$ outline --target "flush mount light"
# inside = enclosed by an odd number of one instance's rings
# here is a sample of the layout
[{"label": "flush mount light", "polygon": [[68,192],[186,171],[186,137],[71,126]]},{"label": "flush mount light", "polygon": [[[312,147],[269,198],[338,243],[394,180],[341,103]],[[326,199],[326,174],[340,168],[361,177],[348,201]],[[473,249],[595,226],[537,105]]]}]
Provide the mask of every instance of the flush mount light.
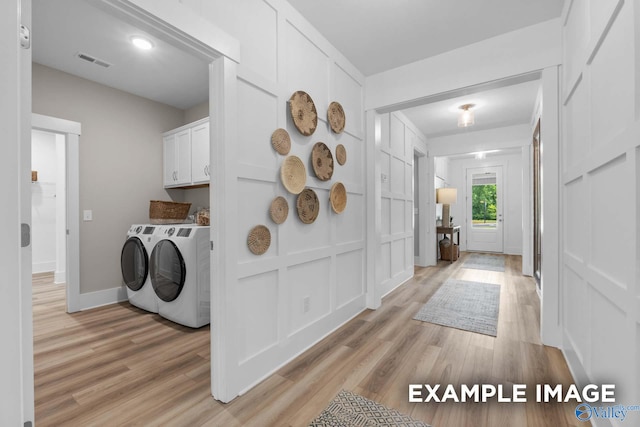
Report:
[{"label": "flush mount light", "polygon": [[140,49],[144,50],[148,50],[153,49],[154,45],[149,39],[139,36],[132,36],[131,39],[132,44],[139,48]]},{"label": "flush mount light", "polygon": [[458,127],[466,127],[474,125],[474,113],[473,109],[475,106],[475,104],[465,104],[458,107],[461,110],[458,117]]}]

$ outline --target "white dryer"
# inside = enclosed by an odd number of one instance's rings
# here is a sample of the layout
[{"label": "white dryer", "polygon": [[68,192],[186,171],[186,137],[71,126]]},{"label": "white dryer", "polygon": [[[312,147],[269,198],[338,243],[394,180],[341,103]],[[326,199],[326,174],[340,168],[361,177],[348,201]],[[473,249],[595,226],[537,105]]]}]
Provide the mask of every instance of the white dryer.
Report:
[{"label": "white dryer", "polygon": [[158,313],[158,299],[153,289],[148,272],[149,272],[149,256],[155,244],[155,233],[158,228],[156,225],[144,224],[133,224],[127,233],[127,238],[123,246],[121,253],[121,269],[123,280],[127,288],[127,293],[130,304],[150,312]]},{"label": "white dryer", "polygon": [[172,321],[195,329],[210,323],[210,253],[209,248],[210,230],[209,226],[183,225],[165,225],[160,226],[156,235],[157,240],[150,257],[150,273],[151,283],[158,298],[158,314]]}]

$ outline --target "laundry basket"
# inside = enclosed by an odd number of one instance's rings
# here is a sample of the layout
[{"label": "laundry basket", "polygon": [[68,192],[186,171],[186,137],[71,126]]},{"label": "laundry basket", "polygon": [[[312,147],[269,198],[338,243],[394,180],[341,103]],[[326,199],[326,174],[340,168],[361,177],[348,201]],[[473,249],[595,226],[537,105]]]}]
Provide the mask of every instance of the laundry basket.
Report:
[{"label": "laundry basket", "polygon": [[159,225],[162,224],[172,224],[183,223],[188,216],[191,205],[191,203],[189,203],[168,201],[150,200],[149,215],[150,223]]}]

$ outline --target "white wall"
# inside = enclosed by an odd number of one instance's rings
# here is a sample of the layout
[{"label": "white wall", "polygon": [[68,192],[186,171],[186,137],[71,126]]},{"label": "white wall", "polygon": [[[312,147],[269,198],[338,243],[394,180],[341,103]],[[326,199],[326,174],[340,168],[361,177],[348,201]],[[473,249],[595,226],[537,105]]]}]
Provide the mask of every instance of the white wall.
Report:
[{"label": "white wall", "polygon": [[484,159],[467,158],[451,159],[449,171],[451,186],[458,189],[458,203],[451,205],[451,214],[455,219],[455,223],[461,226],[461,250],[467,250],[468,214],[466,207],[465,197],[471,197],[466,193],[467,187],[465,176],[467,168],[475,168],[495,166],[502,166],[503,176],[502,182],[503,186],[503,253],[517,255],[522,255],[523,231],[522,201],[523,185],[523,170],[521,149],[514,153],[503,155],[490,155]]},{"label": "white wall", "polygon": [[55,135],[39,131],[32,131],[32,169],[38,172],[38,180],[31,183],[32,203],[32,273],[53,272],[56,268],[56,218],[57,200],[56,196],[58,175],[57,166],[56,140]]},{"label": "white wall", "polygon": [[[226,130],[236,135],[233,147],[213,147],[226,158],[216,160],[225,164],[227,187],[213,203],[226,205],[218,209],[224,229],[226,246],[219,249],[228,268],[222,283],[214,279],[213,287],[226,295],[224,368],[227,384],[222,400],[228,400],[257,382],[357,314],[365,308],[365,159],[363,103],[363,76],[286,2],[281,0],[230,2],[221,0],[206,2],[184,0],[183,4],[240,40],[242,59],[237,66],[238,79],[227,82],[230,97],[237,96],[237,117],[232,121],[234,128]],[[307,168],[307,186],[316,192],[320,201],[320,213],[314,224],[304,224],[296,217],[296,196],[288,193],[280,182],[279,171],[284,157],[274,151],[270,142],[271,133],[279,127],[287,129],[292,139],[291,154],[302,158]],[[332,180],[324,182],[315,178],[309,163],[312,146],[320,140],[334,150],[339,142],[347,148],[347,161],[344,167],[336,164]],[[293,125],[288,108],[288,100],[296,90],[304,90],[313,98],[318,114],[318,128],[311,137],[302,136]],[[265,224],[271,231],[271,246],[263,256],[256,256],[249,251],[246,241],[250,229],[257,224]],[[334,135],[326,122],[327,107],[331,101],[341,102],[346,114],[345,133]],[[342,181],[348,192],[347,208],[340,216],[332,212],[328,200],[331,184]],[[281,225],[273,224],[268,215],[269,204],[277,196],[285,196],[290,206],[288,219]],[[304,299],[309,297],[309,311],[304,310]]]},{"label": "white wall", "polygon": [[33,112],[74,121],[81,123],[83,131],[80,141],[80,210],[93,210],[93,221],[80,223],[80,290],[81,294],[121,287],[120,252],[128,228],[131,224],[148,222],[149,199],[166,200],[172,198],[162,187],[162,132],[181,126],[184,119],[184,111],[120,91],[37,64],[33,64]]},{"label": "white wall", "polygon": [[[571,369],[582,382],[613,382],[617,386],[616,403],[640,402],[640,196],[640,46],[637,35],[640,30],[640,10],[637,2],[614,1],[569,1],[564,14],[562,96],[561,188],[563,253],[561,265],[561,308],[565,351]],[[625,425],[613,420],[612,425]],[[597,425],[608,425],[598,420]]]},{"label": "white wall", "polygon": [[[376,279],[376,295],[384,296],[413,276],[414,264],[414,245],[413,212],[414,206],[413,179],[414,173],[413,166],[415,148],[421,149],[426,154],[426,139],[401,112],[384,114],[380,118],[381,127],[380,162],[381,173],[376,182],[381,184],[380,201],[380,247],[379,258],[375,262],[381,266],[380,274]],[[424,227],[423,233],[430,234],[428,228]],[[427,187],[426,182],[423,188],[426,195]]]}]

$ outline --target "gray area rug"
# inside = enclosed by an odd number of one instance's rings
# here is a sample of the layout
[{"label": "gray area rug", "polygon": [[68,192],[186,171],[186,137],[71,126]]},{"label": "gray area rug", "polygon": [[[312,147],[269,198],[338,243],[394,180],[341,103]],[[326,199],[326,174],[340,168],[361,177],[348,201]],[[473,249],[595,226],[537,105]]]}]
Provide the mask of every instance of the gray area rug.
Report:
[{"label": "gray area rug", "polygon": [[471,253],[465,260],[462,266],[464,268],[487,270],[505,272],[505,260],[504,256],[500,255],[487,254],[477,253]]},{"label": "gray area rug", "polygon": [[423,307],[419,310],[414,319],[492,336],[496,337],[499,311],[500,293],[501,285],[450,279],[442,285]]},{"label": "gray area rug", "polygon": [[408,416],[351,392],[342,390],[336,397],[323,411],[316,419],[312,421],[309,427],[346,427],[375,426],[402,427],[429,427],[429,425],[420,421],[415,420]]}]

